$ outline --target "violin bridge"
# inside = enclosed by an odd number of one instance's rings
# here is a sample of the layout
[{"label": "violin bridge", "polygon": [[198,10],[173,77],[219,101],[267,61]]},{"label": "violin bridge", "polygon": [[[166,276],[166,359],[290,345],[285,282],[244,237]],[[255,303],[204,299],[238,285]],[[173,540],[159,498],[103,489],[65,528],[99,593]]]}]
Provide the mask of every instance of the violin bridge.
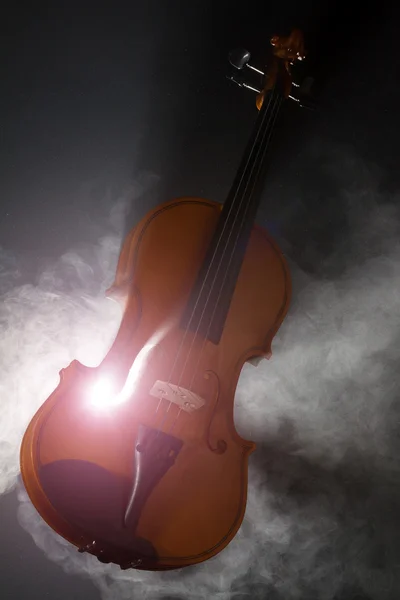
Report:
[{"label": "violin bridge", "polygon": [[164,399],[179,406],[183,410],[189,413],[191,413],[201,408],[205,404],[205,400],[198,395],[191,391],[176,385],[158,380],[157,380],[150,391],[150,395],[151,395],[159,399]]}]

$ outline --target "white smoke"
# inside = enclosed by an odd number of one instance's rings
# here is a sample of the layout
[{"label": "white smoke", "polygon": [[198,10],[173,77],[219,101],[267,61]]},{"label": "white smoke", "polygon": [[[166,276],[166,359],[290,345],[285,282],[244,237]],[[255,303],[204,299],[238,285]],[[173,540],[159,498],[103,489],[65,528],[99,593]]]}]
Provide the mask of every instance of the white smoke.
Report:
[{"label": "white smoke", "polygon": [[[273,344],[273,357],[256,368],[246,364],[239,382],[235,408],[236,425],[242,435],[257,442],[258,449],[251,457],[247,514],[239,533],[226,550],[212,560],[195,567],[161,574],[120,570],[117,566],[99,564],[94,557],[80,554],[48,528],[31,505],[20,483],[18,489],[20,522],[47,556],[71,573],[91,576],[104,600],[176,598],[229,600],[246,598],[283,600],[354,598],[378,600],[394,600],[400,597],[398,537],[400,532],[399,397],[400,319],[400,219],[393,200],[385,202],[375,193],[376,182],[368,180],[369,191],[366,195],[363,180],[353,182],[352,193],[341,191],[347,198],[347,219],[352,229],[325,263],[343,265],[342,274],[334,279],[307,276],[292,264],[294,287],[292,308]],[[0,317],[2,372],[1,388],[0,487],[2,493],[15,485],[18,472],[19,445],[26,426],[36,410],[58,383],[58,371],[76,357],[85,364],[97,364],[109,347],[120,320],[119,308],[101,295],[114,274],[120,241],[116,235],[101,238],[90,260],[73,250],[44,271],[37,285],[12,287],[16,268],[5,255],[7,272],[0,272],[0,284],[9,283],[10,289],[4,292]],[[354,172],[364,176],[365,171],[354,157]]]}]

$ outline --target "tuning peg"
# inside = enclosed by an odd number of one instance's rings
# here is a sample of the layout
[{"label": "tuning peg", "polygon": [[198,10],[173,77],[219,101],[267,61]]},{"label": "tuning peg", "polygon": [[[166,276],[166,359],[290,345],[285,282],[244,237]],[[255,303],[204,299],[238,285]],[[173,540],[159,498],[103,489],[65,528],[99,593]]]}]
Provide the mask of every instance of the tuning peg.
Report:
[{"label": "tuning peg", "polygon": [[296,103],[302,108],[304,108],[310,110],[316,110],[316,104],[309,101],[307,101],[301,100],[295,96],[289,95],[288,98]]},{"label": "tuning peg", "polygon": [[[226,78],[235,83],[240,87],[243,87],[249,89],[254,92],[259,93],[261,92],[261,90],[244,82],[241,77],[235,74],[236,75],[227,75]],[[301,107],[310,110],[316,110],[316,105],[309,100],[305,101],[304,100],[290,94],[287,98],[293,101]],[[300,86],[295,83],[295,87],[299,88]]]},{"label": "tuning peg", "polygon": [[317,104],[315,101],[314,89],[315,83],[314,77],[308,76],[300,84],[292,82],[293,86],[297,88],[296,97],[290,96],[288,97],[293,100],[297,103],[303,108],[311,110],[317,110]]},{"label": "tuning peg", "polygon": [[232,66],[239,70],[243,69],[245,66],[263,76],[265,75],[265,73],[249,64],[249,62],[251,55],[249,51],[245,49],[241,48],[236,48],[238,49],[231,50],[228,56],[230,62]]},{"label": "tuning peg", "polygon": [[235,83],[240,87],[244,87],[258,93],[260,93],[261,90],[258,89],[253,86],[250,85],[243,81],[241,77],[235,74],[231,74],[233,75],[227,75],[227,78]]}]

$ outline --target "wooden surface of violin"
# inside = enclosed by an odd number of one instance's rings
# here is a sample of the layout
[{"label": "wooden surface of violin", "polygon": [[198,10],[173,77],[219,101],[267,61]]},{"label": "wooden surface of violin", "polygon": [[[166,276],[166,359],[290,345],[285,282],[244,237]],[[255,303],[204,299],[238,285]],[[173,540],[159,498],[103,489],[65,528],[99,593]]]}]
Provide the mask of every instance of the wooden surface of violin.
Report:
[{"label": "wooden surface of violin", "polygon": [[[279,100],[287,96],[287,77],[281,83],[286,91],[270,98],[269,107],[261,101],[258,123],[227,200],[223,206],[200,198],[181,198],[164,204],[148,213],[127,237],[122,247],[114,284],[107,293],[122,303],[123,315],[119,331],[106,357],[97,368],[88,368],[76,361],[61,371],[60,384],[32,418],[21,445],[21,472],[28,495],[43,518],[54,530],[81,550],[94,554],[101,562],[113,562],[125,569],[165,570],[196,564],[216,555],[232,540],[243,520],[246,504],[248,458],[256,444],[241,437],[236,430],[233,417],[235,388],[244,362],[256,356],[271,356],[271,343],[289,308],[290,278],[287,264],[277,245],[266,232],[254,224],[258,176],[264,157]],[[298,31],[293,37],[272,40],[281,54],[267,73],[263,97],[276,85],[282,68],[288,75],[287,60],[293,56],[293,38],[297,43],[293,60],[303,51]]]}]

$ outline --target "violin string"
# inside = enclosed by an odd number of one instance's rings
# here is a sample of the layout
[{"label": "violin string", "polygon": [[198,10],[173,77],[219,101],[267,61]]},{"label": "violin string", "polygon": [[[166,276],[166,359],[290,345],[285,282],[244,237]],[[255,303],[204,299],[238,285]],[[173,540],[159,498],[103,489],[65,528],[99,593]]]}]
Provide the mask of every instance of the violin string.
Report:
[{"label": "violin string", "polygon": [[[247,205],[243,216],[241,225],[237,234],[221,286],[218,295],[210,321],[199,352],[196,364],[188,390],[190,391],[195,377],[197,373],[199,364],[207,341],[207,337],[220,299],[232,259],[239,240],[241,231],[246,220],[246,216],[250,208],[250,199],[254,192],[255,187],[257,183],[257,178],[262,167],[264,158],[267,151],[273,130],[274,124],[278,115],[280,106],[282,101],[282,97],[278,96],[274,99],[274,105],[270,111],[267,109],[269,117],[266,129],[263,130],[264,118],[258,132],[262,132],[261,146],[257,151],[245,188],[242,193],[239,209],[234,216],[234,222],[231,230],[222,256],[219,263],[218,268],[205,303],[195,334],[188,352],[186,358],[180,377],[177,384],[178,389],[182,377],[188,361],[206,309],[212,293],[214,289],[214,285],[232,234],[233,228],[238,218],[238,214],[243,201],[246,197],[247,190],[250,184],[251,177],[256,166],[256,162],[261,152],[261,161],[259,161],[255,179],[249,194],[247,196]],[[170,428],[169,433],[172,431],[181,413],[180,409]],[[268,136],[265,146],[264,143],[266,136]],[[253,144],[252,152],[255,150]]]},{"label": "violin string", "polygon": [[[243,228],[243,224],[245,223],[247,214],[250,209],[250,205],[248,205],[240,228],[235,241],[233,249],[231,253],[227,268],[226,268],[224,277],[219,290],[218,296],[216,300],[212,314],[210,318],[207,330],[203,340],[202,346],[198,355],[197,361],[189,387],[189,390],[193,384],[200,362],[200,360],[207,342],[207,339],[219,301],[223,291],[225,283],[233,257],[236,248],[239,241],[240,235]],[[262,168],[262,164],[268,148],[273,131],[272,129],[279,113],[279,109],[283,100],[279,98],[274,109],[276,108],[275,115],[273,118],[272,126],[269,131],[269,135],[267,140],[267,144],[262,153],[262,156],[258,170],[256,174],[256,178],[250,191],[249,198],[253,195],[255,187],[257,184],[257,176]]]},{"label": "violin string", "polygon": [[[192,320],[203,289],[216,258],[219,262],[207,297],[195,331],[193,337],[189,350],[186,355],[186,359],[179,379],[177,383],[178,388],[182,378],[188,361],[199,332],[207,306],[210,297],[214,289],[216,280],[226,251],[228,247],[229,241],[241,207],[244,202],[246,187],[244,191],[241,190],[243,181],[248,174],[248,168],[250,163],[254,160],[253,155],[259,138],[263,131],[265,119],[268,117],[267,128],[271,120],[271,114],[269,110],[272,101],[273,93],[269,98],[268,106],[263,116],[261,123],[259,127],[248,158],[240,180],[232,203],[224,224],[223,229],[219,237],[218,242],[211,260],[200,291],[188,325],[189,327]],[[218,248],[223,238],[224,231],[228,225],[230,215],[234,207],[237,209],[233,212],[234,220],[228,235],[228,239],[223,249],[222,256],[216,256]],[[240,199],[238,208],[235,206],[237,197]]]},{"label": "violin string", "polygon": [[[270,117],[265,130],[262,135],[261,146],[257,151],[244,191],[242,193],[242,198],[237,212],[222,255],[202,312],[196,332],[196,336],[201,325],[202,320],[215,287],[215,283],[217,279],[219,271],[222,265],[236,222],[239,218],[239,211],[244,200],[246,200],[246,194],[260,153],[262,153],[262,161],[268,148],[270,137],[271,139],[272,129],[278,113],[280,104],[280,99],[278,96],[274,101],[274,105],[270,112]],[[234,244],[220,289],[206,333],[203,340],[195,370],[190,385],[192,385],[200,359],[202,353],[206,343],[208,334],[211,328],[212,320],[218,305],[224,283],[225,283],[238,241],[250,207],[249,199],[253,193],[256,182],[255,180],[251,193],[247,197],[247,206],[245,206],[245,212],[242,218],[242,222],[235,240]],[[183,370],[185,368],[191,354],[193,343],[187,354]],[[263,143],[269,131],[266,146],[263,151]],[[261,163],[256,174],[256,179],[262,165]]]},{"label": "violin string", "polygon": [[[226,253],[228,249],[229,241],[232,235],[236,222],[239,218],[239,212],[242,205],[246,198],[247,189],[250,183],[251,177],[256,166],[256,161],[259,155],[262,150],[262,146],[266,135],[275,121],[274,114],[277,102],[279,103],[279,97],[272,100],[273,93],[270,95],[270,101],[262,122],[257,133],[256,140],[253,145],[251,152],[253,155],[255,146],[261,135],[261,147],[256,152],[250,172],[247,178],[247,182],[245,188],[242,192],[238,209],[234,215],[234,220],[229,233],[228,238],[219,261],[219,264],[210,287],[193,339],[188,352],[177,384],[178,389],[188,362],[193,349],[194,344],[203,320],[204,315],[207,309],[208,303],[215,288],[215,284]],[[241,228],[240,228],[229,263],[231,263],[235,248],[240,234]],[[267,114],[268,118],[267,126],[264,130],[264,122]],[[271,101],[276,105],[269,111]],[[244,220],[249,208],[247,206],[243,220]],[[210,321],[207,332],[208,333],[211,325]],[[224,282],[228,272],[228,269],[225,274]],[[250,163],[250,156],[246,164]],[[241,183],[244,178],[244,173],[241,179]],[[214,306],[214,315],[217,305]],[[202,350],[205,344],[203,339]],[[240,183],[239,188],[237,193],[239,193]]]},{"label": "violin string", "polygon": [[[175,357],[167,383],[167,385],[170,385],[173,372],[176,366],[184,344],[188,335],[190,326],[194,317],[195,312],[201,297],[207,279],[212,267],[220,244],[223,238],[223,235],[228,223],[230,215],[236,203],[236,199],[238,195],[249,164],[252,159],[253,152],[258,140],[259,135],[264,123],[265,118],[268,116],[274,90],[275,90],[275,85],[270,95],[267,107],[252,147],[236,191],[221,233],[219,237],[206,273],[188,323],[187,322],[186,330],[182,338]],[[193,345],[198,331],[198,327],[192,339],[192,345]]]}]

